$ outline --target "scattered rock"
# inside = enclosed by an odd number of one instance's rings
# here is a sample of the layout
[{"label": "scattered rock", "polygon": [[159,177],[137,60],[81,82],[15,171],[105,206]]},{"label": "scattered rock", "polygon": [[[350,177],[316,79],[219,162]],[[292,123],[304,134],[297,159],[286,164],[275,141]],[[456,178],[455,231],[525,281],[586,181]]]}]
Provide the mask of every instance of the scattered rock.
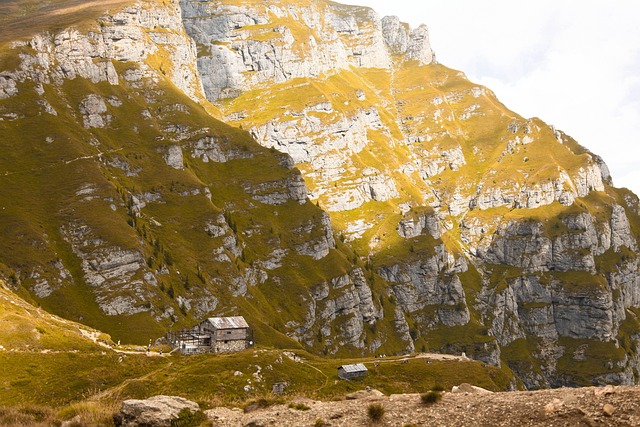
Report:
[{"label": "scattered rock", "polygon": [[176,145],[173,145],[168,148],[166,153],[164,156],[165,161],[167,165],[175,169],[182,170],[184,166],[182,165],[184,164],[183,153],[181,147]]},{"label": "scattered rock", "polygon": [[224,423],[234,423],[242,417],[243,410],[239,408],[235,408],[231,409],[222,407],[218,407],[216,408],[204,411],[207,418],[215,423],[214,425],[227,425]]},{"label": "scattered rock", "polygon": [[463,383],[458,386],[456,386],[452,387],[452,393],[475,393],[488,394],[492,393],[492,392],[483,388],[471,385],[467,383]]},{"label": "scattered rock", "polygon": [[598,397],[603,396],[608,396],[614,393],[615,388],[611,385],[607,385],[607,386],[599,388],[598,388],[594,391],[594,395]]},{"label": "scattered rock", "polygon": [[288,382],[277,382],[272,385],[272,393],[278,395],[283,394],[286,390],[288,386]]},{"label": "scattered rock", "polygon": [[176,420],[181,410],[186,409],[192,412],[198,412],[200,409],[198,404],[180,397],[159,395],[145,400],[137,400],[133,399],[124,401],[119,413],[114,415],[114,423],[116,426],[129,427],[146,426],[151,427],[170,427],[172,420]]},{"label": "scattered rock", "polygon": [[[640,387],[617,387],[606,406],[593,392],[596,388],[564,388],[548,390],[495,393],[447,393],[436,406],[416,406],[420,399],[419,394],[398,394],[377,397],[385,409],[386,425],[436,425],[457,426],[473,425],[510,427],[523,425],[530,426],[572,426],[576,425],[597,426],[621,426],[640,425],[640,415],[637,410],[637,400],[640,394]],[[248,414],[236,409],[217,408],[205,412],[215,426],[232,427],[252,425],[277,426],[283,425],[310,426],[320,419],[333,426],[370,426],[366,411],[367,401],[360,399],[322,402],[299,398],[292,402],[306,404],[310,409],[303,411],[290,409],[287,404],[271,406]],[[372,389],[356,392],[364,395],[377,392]],[[602,412],[608,407],[611,415]]]},{"label": "scattered rock", "polygon": [[346,397],[347,400],[377,400],[385,395],[383,393],[373,388],[367,387],[367,389],[357,391],[353,393],[348,394]]},{"label": "scattered rock", "polygon": [[614,415],[615,409],[611,404],[608,403],[603,406],[603,412],[605,416],[610,417]]},{"label": "scattered rock", "polygon": [[555,398],[544,407],[544,410],[545,414],[550,414],[554,413],[558,411],[564,406],[563,402],[559,399]]}]

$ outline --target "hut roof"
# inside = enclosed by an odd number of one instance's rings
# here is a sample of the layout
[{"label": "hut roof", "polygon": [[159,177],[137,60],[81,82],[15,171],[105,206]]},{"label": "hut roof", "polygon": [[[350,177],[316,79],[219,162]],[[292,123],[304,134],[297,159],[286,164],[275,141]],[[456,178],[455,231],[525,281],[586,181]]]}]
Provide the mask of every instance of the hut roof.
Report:
[{"label": "hut roof", "polygon": [[236,329],[249,328],[249,326],[245,319],[241,316],[234,316],[232,317],[215,317],[206,319],[217,329]]},{"label": "hut roof", "polygon": [[359,364],[355,364],[343,365],[338,368],[350,373],[357,372],[362,372],[367,371],[367,369],[365,365],[361,363],[357,363]]}]

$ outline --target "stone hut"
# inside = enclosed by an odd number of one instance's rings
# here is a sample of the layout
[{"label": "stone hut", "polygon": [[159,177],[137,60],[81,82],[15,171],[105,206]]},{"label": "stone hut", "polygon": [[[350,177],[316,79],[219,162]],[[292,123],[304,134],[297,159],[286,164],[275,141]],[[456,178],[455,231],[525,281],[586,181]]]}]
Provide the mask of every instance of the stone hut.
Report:
[{"label": "stone hut", "polygon": [[360,363],[356,364],[344,365],[338,367],[338,377],[342,379],[349,380],[357,378],[366,376],[368,371],[364,364]]},{"label": "stone hut", "polygon": [[174,333],[169,333],[167,337],[170,344],[186,354],[203,353],[220,353],[240,351],[253,346],[253,340],[251,331],[247,322],[242,316],[235,316],[231,317],[219,317],[207,318],[191,329],[187,329]]}]

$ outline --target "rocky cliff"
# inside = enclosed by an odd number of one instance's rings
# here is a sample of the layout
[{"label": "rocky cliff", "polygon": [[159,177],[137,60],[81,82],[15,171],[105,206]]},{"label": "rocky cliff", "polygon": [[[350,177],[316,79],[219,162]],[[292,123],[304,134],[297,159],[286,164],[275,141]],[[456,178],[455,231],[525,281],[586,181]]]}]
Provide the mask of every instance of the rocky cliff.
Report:
[{"label": "rocky cliff", "polygon": [[536,118],[524,119],[501,104],[489,89],[470,83],[463,74],[437,63],[424,25],[414,30],[394,17],[379,17],[372,9],[327,2],[147,1],[124,3],[81,25],[32,34],[2,48],[0,80],[0,125],[2,129],[3,237],[11,244],[0,250],[0,272],[15,289],[23,289],[47,309],[107,330],[119,338],[144,341],[171,326],[189,325],[210,314],[243,313],[255,326],[258,340],[270,345],[301,345],[323,354],[389,353],[431,350],[459,352],[515,372],[527,387],[638,381],[640,283],[637,254],[640,223],[638,198],[627,190],[614,188],[605,163],[565,134]]}]

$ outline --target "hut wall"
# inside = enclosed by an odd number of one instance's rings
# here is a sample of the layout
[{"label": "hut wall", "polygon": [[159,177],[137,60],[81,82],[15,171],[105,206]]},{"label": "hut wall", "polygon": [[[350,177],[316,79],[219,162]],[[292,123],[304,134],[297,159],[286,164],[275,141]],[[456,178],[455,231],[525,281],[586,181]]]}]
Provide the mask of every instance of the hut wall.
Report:
[{"label": "hut wall", "polygon": [[247,328],[241,328],[239,329],[220,329],[215,332],[215,340],[243,340],[247,339]]},{"label": "hut wall", "polygon": [[241,340],[217,341],[215,343],[215,352],[220,353],[229,352],[233,352],[245,350],[247,347],[247,341],[243,339]]}]

